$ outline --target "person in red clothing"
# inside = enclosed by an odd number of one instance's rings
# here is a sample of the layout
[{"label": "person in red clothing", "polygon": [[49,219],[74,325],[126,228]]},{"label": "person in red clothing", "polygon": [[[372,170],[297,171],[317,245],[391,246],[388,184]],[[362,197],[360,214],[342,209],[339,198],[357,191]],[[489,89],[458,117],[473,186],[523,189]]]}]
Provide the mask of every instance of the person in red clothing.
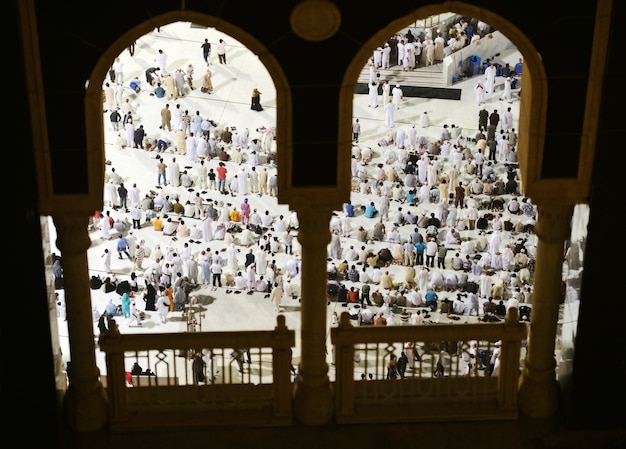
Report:
[{"label": "person in red clothing", "polygon": [[222,193],[226,193],[225,189],[226,185],[226,181],[227,169],[224,163],[222,162],[221,161],[216,169],[218,181],[218,190]]},{"label": "person in red clothing", "polygon": [[359,289],[352,286],[348,292],[347,291],[348,298],[348,302],[351,303],[360,303],[359,293],[360,293]]}]

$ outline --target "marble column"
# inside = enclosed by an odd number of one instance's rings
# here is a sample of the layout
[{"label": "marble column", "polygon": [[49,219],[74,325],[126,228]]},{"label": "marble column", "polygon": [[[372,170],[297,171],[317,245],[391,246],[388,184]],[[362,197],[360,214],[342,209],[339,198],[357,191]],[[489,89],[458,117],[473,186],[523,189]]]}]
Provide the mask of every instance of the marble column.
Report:
[{"label": "marble column", "polygon": [[328,364],[326,360],[327,316],[327,297],[326,293],[327,279],[326,271],[327,247],[330,240],[329,222],[332,211],[313,207],[307,210],[298,210],[299,224],[298,239],[302,248],[301,309],[301,357],[294,395],[294,410],[296,418],[303,424],[316,425],[324,424],[332,420],[334,403],[328,374]]},{"label": "marble column", "polygon": [[88,268],[87,249],[92,245],[88,233],[88,217],[94,211],[89,211],[81,214],[76,213],[53,217],[57,233],[57,245],[63,258],[64,284],[69,340],[71,367],[68,373],[69,383],[64,402],[64,411],[67,424],[76,431],[85,432],[100,430],[106,427],[107,419],[107,400],[103,387],[99,380],[99,370],[96,362],[91,299],[90,281]]},{"label": "marble column", "polygon": [[571,237],[570,224],[573,212],[573,205],[554,203],[538,204],[538,220],[534,230],[538,237],[537,252],[535,264],[532,311],[525,366],[520,377],[518,402],[522,414],[531,418],[547,418],[554,414],[559,406],[559,389],[556,377],[555,343],[561,293],[562,271],[564,252],[564,242]]}]

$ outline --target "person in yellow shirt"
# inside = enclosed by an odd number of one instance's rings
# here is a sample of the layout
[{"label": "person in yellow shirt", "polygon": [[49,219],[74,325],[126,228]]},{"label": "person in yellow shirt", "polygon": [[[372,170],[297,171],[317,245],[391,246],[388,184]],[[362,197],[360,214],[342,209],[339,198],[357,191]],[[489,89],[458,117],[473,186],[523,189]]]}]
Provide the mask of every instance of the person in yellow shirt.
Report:
[{"label": "person in yellow shirt", "polygon": [[229,217],[230,221],[235,222],[240,222],[241,220],[241,213],[235,208],[233,208],[229,213]]},{"label": "person in yellow shirt", "polygon": [[161,231],[164,229],[164,225],[160,217],[160,215],[157,215],[152,221],[154,230],[157,231]]}]

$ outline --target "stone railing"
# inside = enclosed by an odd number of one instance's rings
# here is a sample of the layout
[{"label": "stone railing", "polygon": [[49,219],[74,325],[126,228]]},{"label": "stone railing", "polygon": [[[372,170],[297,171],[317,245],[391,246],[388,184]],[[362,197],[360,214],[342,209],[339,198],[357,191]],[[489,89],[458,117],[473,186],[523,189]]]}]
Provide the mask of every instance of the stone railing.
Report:
[{"label": "stone railing", "polygon": [[[526,326],[518,322],[518,310],[511,307],[505,321],[500,323],[408,325],[404,326],[352,326],[348,313],[342,313],[339,325],[331,330],[336,373],[335,388],[335,418],[338,423],[391,422],[409,421],[513,419],[518,417],[517,400],[517,388],[520,369],[520,344],[527,336]],[[398,361],[403,353],[407,356],[404,364],[398,363],[399,370],[389,370],[390,357]],[[500,353],[495,365],[490,366],[493,353]]]},{"label": "stone railing", "polygon": [[[292,394],[291,349],[295,343],[295,332],[286,328],[284,316],[278,315],[276,328],[270,331],[226,332],[197,332],[173,334],[120,334],[114,319],[109,321],[109,330],[100,336],[99,347],[105,353],[106,367],[106,389],[109,405],[109,423],[112,429],[121,430],[159,428],[203,427],[209,425],[289,425],[292,421]],[[130,372],[135,363],[144,370],[142,374]]]},{"label": "stone railing", "polygon": [[[336,375],[333,390],[335,398],[335,421],[339,423],[459,420],[517,419],[517,388],[520,369],[520,343],[527,338],[527,327],[518,321],[517,309],[511,308],[505,321],[497,323],[459,324],[425,324],[414,326],[352,326],[348,312],[341,315],[339,325],[331,330]],[[110,330],[100,336],[99,346],[106,358],[106,389],[109,405],[109,421],[112,429],[123,430],[184,427],[195,428],[217,425],[245,425],[284,426],[293,424],[293,395],[291,350],[295,343],[294,331],[286,329],[284,316],[278,315],[275,331],[265,331],[165,334],[120,334],[113,319],[109,323]],[[408,357],[406,367],[389,376],[388,363],[392,353],[397,359],[404,352]],[[129,373],[135,363],[151,373]],[[493,354],[499,350],[500,354],[494,366],[490,366]]]}]

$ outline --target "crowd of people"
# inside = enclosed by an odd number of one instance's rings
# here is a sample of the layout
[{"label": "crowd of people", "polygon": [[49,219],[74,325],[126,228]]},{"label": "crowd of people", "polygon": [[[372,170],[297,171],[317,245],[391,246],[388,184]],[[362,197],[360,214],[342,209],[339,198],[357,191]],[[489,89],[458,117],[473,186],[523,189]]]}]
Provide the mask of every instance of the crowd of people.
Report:
[{"label": "crowd of people", "polygon": [[[353,122],[351,181],[353,190],[350,200],[330,218],[331,239],[328,248],[328,289],[329,311],[344,302],[360,324],[387,325],[416,324],[437,320],[456,321],[458,317],[487,320],[501,320],[507,307],[531,303],[533,262],[536,240],[533,231],[537,210],[521,191],[516,155],[515,106],[500,109],[496,93],[486,94],[485,102],[476,106],[476,116],[463,124],[433,125],[420,114],[415,123],[400,121],[386,127],[384,119]],[[138,90],[125,85],[123,69],[117,66],[104,88],[105,125],[108,116],[111,154],[130,151],[150,160],[154,167],[149,176],[112,164],[106,167],[104,208],[93,215],[90,225],[101,256],[99,263],[90,263],[90,269],[104,280],[132,277],[139,289],[131,295],[136,307],[159,312],[160,321],[193,301],[193,291],[207,290],[220,297],[242,293],[269,300],[275,312],[284,312],[284,304],[296,304],[301,299],[299,281],[302,270],[298,240],[298,214],[277,202],[276,132],[271,119],[264,123],[220,123],[193,103],[195,96],[215,97],[215,81],[207,92],[195,92],[196,74],[190,61],[174,67],[163,50],[154,52],[155,65],[145,69],[146,83]],[[197,57],[211,73],[211,52],[207,41],[200,43]],[[251,110],[264,115],[255,86]],[[467,26],[453,37],[454,42],[467,34]],[[110,256],[115,250],[120,257],[113,267]],[[379,72],[384,75],[387,58],[383,56]],[[147,102],[160,113],[148,113]],[[397,43],[412,39],[406,32]],[[370,128],[364,140],[361,126]],[[129,323],[134,319],[129,311],[124,313]],[[219,56],[218,63],[225,65],[225,57]],[[376,51],[371,63],[377,66]]]}]

